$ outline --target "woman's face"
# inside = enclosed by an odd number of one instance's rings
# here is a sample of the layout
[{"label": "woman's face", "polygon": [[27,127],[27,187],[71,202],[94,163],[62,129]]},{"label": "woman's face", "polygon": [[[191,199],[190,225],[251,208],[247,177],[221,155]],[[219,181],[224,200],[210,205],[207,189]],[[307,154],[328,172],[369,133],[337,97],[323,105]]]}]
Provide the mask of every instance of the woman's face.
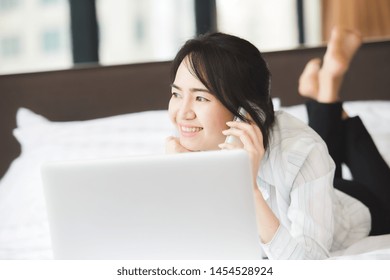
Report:
[{"label": "woman's face", "polygon": [[219,149],[217,144],[224,143],[225,137],[222,133],[223,130],[227,129],[226,122],[233,120],[233,114],[229,112],[215,96],[211,94],[205,86],[189,71],[189,62],[186,57],[181,63],[177,71],[172,87],[172,96],[169,103],[169,115],[172,122],[176,127],[179,133],[180,144],[185,148],[192,151],[202,151]]}]

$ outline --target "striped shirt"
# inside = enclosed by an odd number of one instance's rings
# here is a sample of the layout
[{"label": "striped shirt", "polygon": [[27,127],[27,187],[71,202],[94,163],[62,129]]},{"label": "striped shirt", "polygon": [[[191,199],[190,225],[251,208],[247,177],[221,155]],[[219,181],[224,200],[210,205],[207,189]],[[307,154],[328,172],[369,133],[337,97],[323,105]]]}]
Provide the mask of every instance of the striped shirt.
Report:
[{"label": "striped shirt", "polygon": [[279,111],[276,115],[275,124],[272,129],[269,147],[261,163],[257,181],[264,198],[269,206],[280,221],[280,225],[272,240],[266,244],[261,244],[265,254],[270,259],[324,259],[331,256],[331,252],[343,249],[355,242],[367,236],[371,227],[371,218],[368,208],[359,201],[333,188],[333,181],[335,165],[329,154],[325,143],[317,133],[304,123],[285,112]]}]

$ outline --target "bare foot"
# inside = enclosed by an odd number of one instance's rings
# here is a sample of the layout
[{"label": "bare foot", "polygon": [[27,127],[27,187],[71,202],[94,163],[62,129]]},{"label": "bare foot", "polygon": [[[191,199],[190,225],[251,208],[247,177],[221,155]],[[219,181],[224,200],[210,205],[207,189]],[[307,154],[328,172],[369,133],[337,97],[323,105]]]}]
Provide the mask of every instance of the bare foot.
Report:
[{"label": "bare foot", "polygon": [[319,74],[319,92],[316,100],[323,103],[331,103],[339,101],[339,91],[345,74],[348,69],[353,57],[360,46],[362,42],[361,34],[358,31],[350,30],[339,27],[335,27],[332,31],[324,58],[322,67]]},{"label": "bare foot", "polygon": [[355,30],[351,30],[340,27],[336,27],[332,29],[330,38],[328,42],[327,49],[324,58],[323,63],[323,67],[330,74],[334,76],[341,76],[345,74],[353,57],[360,46],[362,42],[362,38],[359,32]]},{"label": "bare foot", "polygon": [[299,85],[298,89],[299,93],[301,96],[310,98],[316,100],[318,95],[319,85],[319,73],[321,66],[321,59],[317,58],[313,59],[311,59],[306,65],[299,79]]}]

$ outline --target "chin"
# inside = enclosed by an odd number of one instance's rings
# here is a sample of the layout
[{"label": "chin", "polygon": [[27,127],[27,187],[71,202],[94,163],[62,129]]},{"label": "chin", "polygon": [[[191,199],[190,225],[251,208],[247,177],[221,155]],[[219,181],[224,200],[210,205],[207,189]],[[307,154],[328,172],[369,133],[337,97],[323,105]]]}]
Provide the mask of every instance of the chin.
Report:
[{"label": "chin", "polygon": [[191,143],[188,141],[180,141],[180,143],[183,147],[192,152],[205,151],[219,150],[219,147],[217,146],[214,148],[213,148],[209,146],[195,143]]},{"label": "chin", "polygon": [[186,149],[192,152],[200,151],[202,150],[200,146],[198,145],[192,144],[194,143],[189,143],[185,141],[180,141],[180,144]]}]

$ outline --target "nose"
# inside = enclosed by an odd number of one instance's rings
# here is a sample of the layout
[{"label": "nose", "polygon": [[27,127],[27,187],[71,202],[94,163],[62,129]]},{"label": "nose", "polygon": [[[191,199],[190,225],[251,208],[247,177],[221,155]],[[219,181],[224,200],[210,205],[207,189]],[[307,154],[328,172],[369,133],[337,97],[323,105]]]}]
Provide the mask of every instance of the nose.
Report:
[{"label": "nose", "polygon": [[179,111],[179,115],[181,119],[188,120],[194,119],[196,116],[196,115],[193,109],[192,102],[189,100],[183,100],[183,102],[181,104]]}]

